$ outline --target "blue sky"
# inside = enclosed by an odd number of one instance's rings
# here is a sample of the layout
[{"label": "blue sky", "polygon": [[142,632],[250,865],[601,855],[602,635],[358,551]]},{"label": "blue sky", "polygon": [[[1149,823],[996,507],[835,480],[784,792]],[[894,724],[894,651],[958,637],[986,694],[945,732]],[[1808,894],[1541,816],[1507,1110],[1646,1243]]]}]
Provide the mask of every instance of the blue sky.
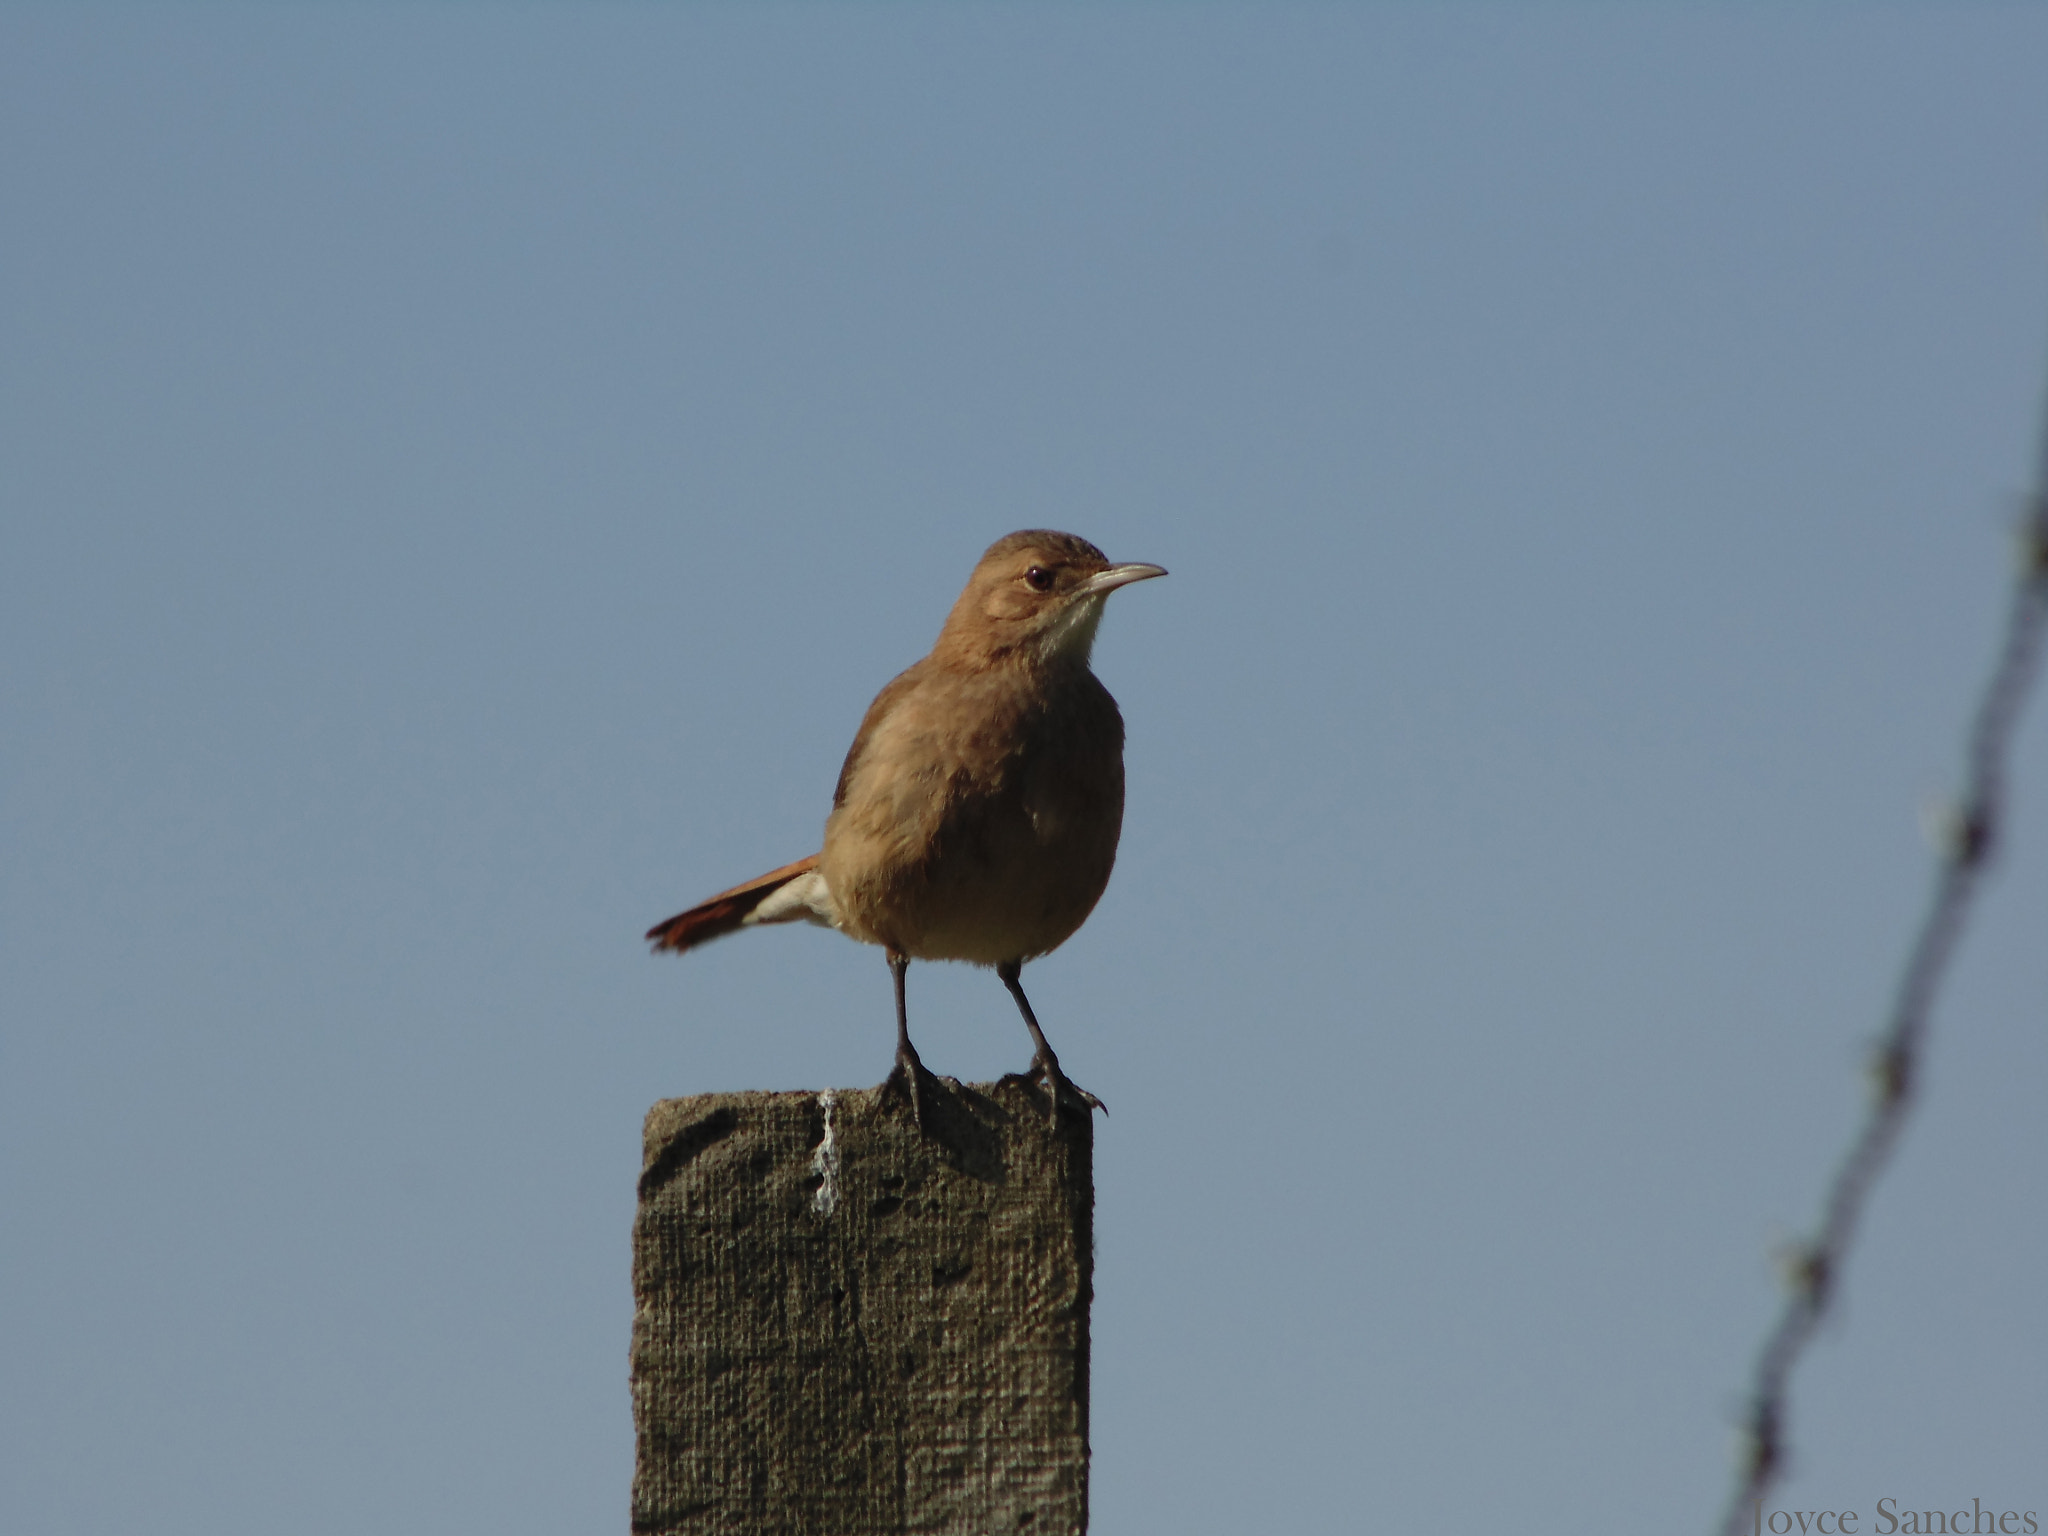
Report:
[{"label": "blue sky", "polygon": [[[1129,723],[1129,806],[1117,878],[1086,929],[1025,976],[1062,1062],[1114,1110],[1097,1125],[1096,1531],[1707,1530],[1728,1482],[1747,1367],[1778,1300],[1771,1254],[1804,1227],[1862,1106],[1859,1073],[1932,875],[1922,820],[1958,783],[1961,733],[1996,637],[2048,365],[2048,13],[2032,7],[11,7],[0,19],[0,1123],[0,1517],[25,1532],[615,1528],[630,1475],[627,1240],[643,1110],[681,1092],[873,1084],[890,1062],[889,987],[879,954],[811,930],[749,935],[680,961],[648,958],[640,931],[702,895],[814,849],[839,759],[872,692],[926,648],[979,550],[1013,527],[1059,526],[1174,573],[1112,602],[1096,658]],[[1937,1018],[1926,1092],[1854,1255],[1844,1304],[1795,1382],[1790,1507],[2045,1508],[2048,708],[2017,745],[2014,827]],[[936,1071],[982,1079],[1023,1065],[1029,1042],[986,972],[922,966],[911,975],[918,1044]]]}]

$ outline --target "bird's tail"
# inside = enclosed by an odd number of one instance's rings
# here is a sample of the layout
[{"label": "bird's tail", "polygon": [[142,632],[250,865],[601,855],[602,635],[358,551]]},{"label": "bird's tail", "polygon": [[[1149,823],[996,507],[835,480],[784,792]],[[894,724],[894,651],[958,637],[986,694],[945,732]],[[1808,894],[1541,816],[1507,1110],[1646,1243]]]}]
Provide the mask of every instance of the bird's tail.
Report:
[{"label": "bird's tail", "polygon": [[719,894],[655,926],[645,935],[656,951],[685,951],[750,925],[796,921],[807,921],[837,928],[838,914],[819,868],[821,855],[814,854]]}]

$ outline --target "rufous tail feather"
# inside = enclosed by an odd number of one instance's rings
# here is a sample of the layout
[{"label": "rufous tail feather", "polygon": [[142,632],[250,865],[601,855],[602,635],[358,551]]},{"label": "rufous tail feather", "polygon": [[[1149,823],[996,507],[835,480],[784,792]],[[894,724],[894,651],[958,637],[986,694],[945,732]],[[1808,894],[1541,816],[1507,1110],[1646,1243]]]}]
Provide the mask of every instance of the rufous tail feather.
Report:
[{"label": "rufous tail feather", "polygon": [[[656,951],[685,951],[759,921],[755,914],[759,908],[785,886],[816,871],[821,856],[816,854],[782,867],[719,894],[654,926],[646,935]],[[790,913],[790,918],[808,914]]]}]

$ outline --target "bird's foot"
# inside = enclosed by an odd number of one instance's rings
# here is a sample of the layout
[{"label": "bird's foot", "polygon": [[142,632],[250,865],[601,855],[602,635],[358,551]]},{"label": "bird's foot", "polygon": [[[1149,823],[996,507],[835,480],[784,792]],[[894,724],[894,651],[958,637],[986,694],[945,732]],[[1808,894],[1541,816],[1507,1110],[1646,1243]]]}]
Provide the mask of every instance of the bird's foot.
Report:
[{"label": "bird's foot", "polygon": [[885,1089],[894,1088],[901,1092],[908,1102],[915,1123],[921,1131],[925,1129],[923,1088],[926,1082],[933,1081],[932,1076],[922,1063],[915,1050],[906,1044],[899,1046],[893,1068],[883,1085]]},{"label": "bird's foot", "polygon": [[1098,1097],[1074,1083],[1064,1073],[1054,1055],[1047,1051],[1036,1055],[1029,1071],[1021,1074],[1007,1074],[1004,1080],[1043,1085],[1049,1099],[1049,1124],[1056,1129],[1062,1101],[1086,1113],[1099,1109],[1107,1113],[1107,1107]]}]

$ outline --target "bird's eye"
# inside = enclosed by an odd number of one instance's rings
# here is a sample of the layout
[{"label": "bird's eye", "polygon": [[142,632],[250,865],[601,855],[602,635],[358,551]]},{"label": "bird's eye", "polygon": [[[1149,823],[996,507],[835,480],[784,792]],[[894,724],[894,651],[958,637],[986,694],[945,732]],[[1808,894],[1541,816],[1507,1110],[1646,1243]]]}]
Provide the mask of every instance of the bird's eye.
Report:
[{"label": "bird's eye", "polygon": [[1025,572],[1025,580],[1035,590],[1041,592],[1049,591],[1053,587],[1055,578],[1050,570],[1042,566],[1034,565]]}]

